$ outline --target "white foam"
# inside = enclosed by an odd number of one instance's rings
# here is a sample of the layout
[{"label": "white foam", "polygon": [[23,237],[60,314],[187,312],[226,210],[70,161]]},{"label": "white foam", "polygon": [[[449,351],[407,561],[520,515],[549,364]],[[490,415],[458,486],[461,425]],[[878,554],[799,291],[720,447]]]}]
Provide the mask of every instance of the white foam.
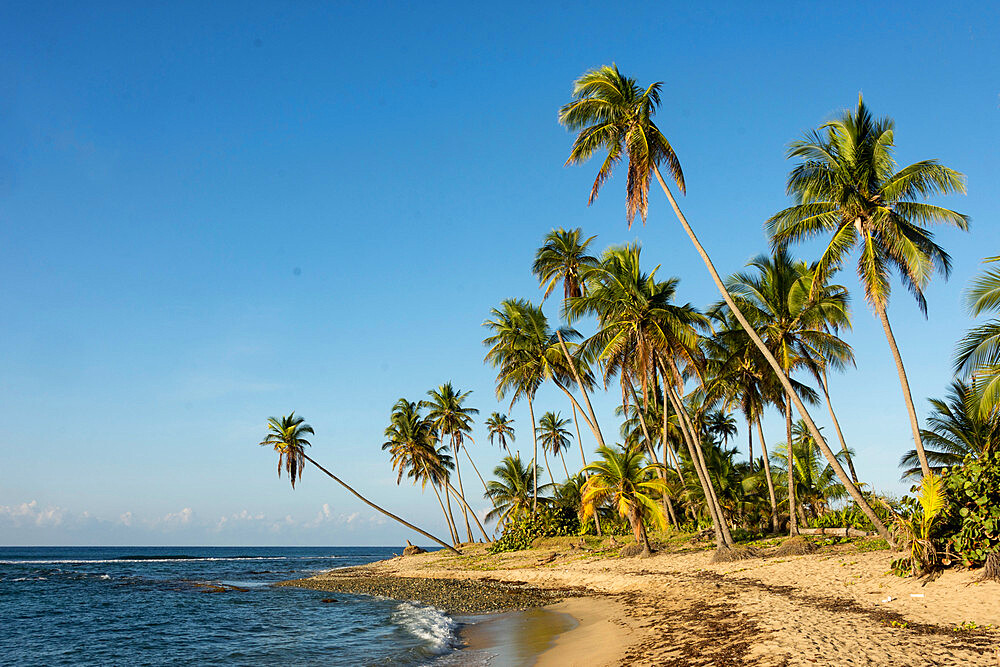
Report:
[{"label": "white foam", "polygon": [[392,621],[414,636],[426,643],[426,648],[433,653],[444,653],[459,645],[456,633],[457,623],[441,610],[433,607],[404,602],[398,605],[392,616]]}]

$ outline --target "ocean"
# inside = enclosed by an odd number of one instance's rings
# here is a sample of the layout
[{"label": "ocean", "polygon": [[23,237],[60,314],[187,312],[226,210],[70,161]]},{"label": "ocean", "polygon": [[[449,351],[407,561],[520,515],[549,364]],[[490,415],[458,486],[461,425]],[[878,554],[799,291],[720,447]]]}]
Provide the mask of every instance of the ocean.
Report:
[{"label": "ocean", "polygon": [[363,564],[393,556],[400,549],[371,547],[0,547],[0,665],[353,665],[469,664],[481,661],[470,653],[454,654],[460,647],[459,628],[478,619],[451,618],[434,607],[386,599],[271,586],[274,582],[310,575],[324,570]]}]

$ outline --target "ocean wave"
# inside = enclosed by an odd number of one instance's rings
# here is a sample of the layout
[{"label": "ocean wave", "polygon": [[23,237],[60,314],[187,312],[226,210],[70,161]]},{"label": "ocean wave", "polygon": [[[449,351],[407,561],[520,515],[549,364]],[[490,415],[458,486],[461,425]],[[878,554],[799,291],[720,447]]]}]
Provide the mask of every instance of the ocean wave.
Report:
[{"label": "ocean wave", "polygon": [[108,559],[64,559],[42,560],[0,560],[0,565],[62,564],[90,564],[136,562],[163,563],[191,561],[276,561],[299,560],[329,560],[345,558],[342,556],[296,556],[292,557],[282,556],[265,557],[247,556],[213,557],[177,556],[127,556]]},{"label": "ocean wave", "polygon": [[391,618],[393,622],[425,643],[425,647],[432,653],[442,654],[459,645],[458,638],[456,634],[457,624],[454,620],[438,608],[405,602],[398,605]]}]

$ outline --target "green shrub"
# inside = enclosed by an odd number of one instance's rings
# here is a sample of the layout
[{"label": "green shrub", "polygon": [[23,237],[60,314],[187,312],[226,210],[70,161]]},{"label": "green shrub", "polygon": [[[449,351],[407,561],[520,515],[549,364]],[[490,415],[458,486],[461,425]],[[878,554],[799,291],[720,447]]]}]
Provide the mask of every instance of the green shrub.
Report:
[{"label": "green shrub", "polygon": [[950,526],[954,532],[951,536],[951,544],[969,567],[983,565],[989,555],[1000,552],[1000,452],[993,452],[978,460],[970,456],[966,458],[962,466],[946,474],[946,485],[952,509]]},{"label": "green shrub", "polygon": [[488,548],[490,554],[528,549],[536,538],[573,535],[579,531],[580,523],[576,513],[569,508],[557,506],[540,506],[535,516],[527,515],[515,521],[508,523],[501,538],[493,542]]}]

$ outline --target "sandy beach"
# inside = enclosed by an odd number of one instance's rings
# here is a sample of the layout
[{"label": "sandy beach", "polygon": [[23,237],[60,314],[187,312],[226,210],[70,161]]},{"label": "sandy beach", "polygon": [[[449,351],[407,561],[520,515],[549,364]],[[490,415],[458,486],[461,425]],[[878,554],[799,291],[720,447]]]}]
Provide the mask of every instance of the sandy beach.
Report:
[{"label": "sandy beach", "polygon": [[324,589],[336,579],[375,577],[390,581],[449,579],[492,586],[507,585],[521,591],[538,590],[563,598],[545,608],[571,615],[579,625],[560,635],[538,658],[537,665],[980,665],[997,666],[1000,631],[1000,583],[979,581],[975,572],[950,569],[931,581],[895,577],[889,570],[894,552],[861,550],[856,542],[826,546],[808,555],[761,557],[721,564],[710,564],[710,549],[685,548],[644,558],[619,558],[612,549],[588,549],[579,538],[554,538],[529,551],[490,555],[482,545],[465,545],[462,557],[440,552],[397,558],[346,571],[334,571],[292,584]]}]

